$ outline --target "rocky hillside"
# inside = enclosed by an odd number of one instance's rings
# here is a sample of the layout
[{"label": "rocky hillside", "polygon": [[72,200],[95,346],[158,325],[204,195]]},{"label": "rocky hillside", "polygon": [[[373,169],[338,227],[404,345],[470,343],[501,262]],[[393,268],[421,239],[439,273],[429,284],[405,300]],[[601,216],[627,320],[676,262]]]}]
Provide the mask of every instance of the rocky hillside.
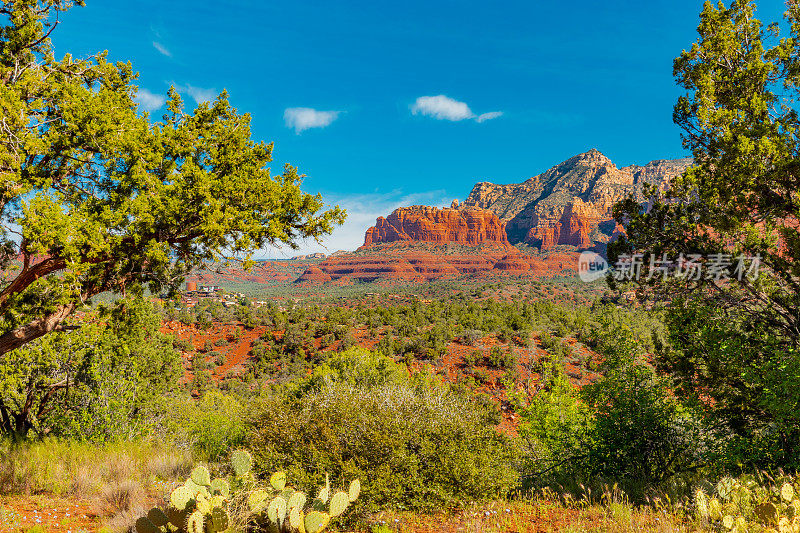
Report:
[{"label": "rocky hillside", "polygon": [[584,249],[610,240],[616,228],[610,212],[614,203],[632,194],[641,199],[644,183],[653,184],[663,189],[670,180],[684,171],[691,163],[691,159],[655,160],[643,166],[635,165],[619,168],[598,150],[593,150],[573,157],[546,171],[519,184],[501,185],[485,182],[477,183],[460,209],[467,210],[478,208],[492,210],[506,225],[508,239],[513,244],[522,242],[545,249],[557,245],[569,245]]},{"label": "rocky hillside", "polygon": [[505,228],[505,223],[500,221],[493,212],[473,207],[464,209],[450,208],[441,209],[427,206],[413,206],[396,209],[387,218],[379,217],[375,225],[366,231],[364,246],[370,246],[374,244],[402,241],[417,241],[443,243],[455,243],[469,245],[476,245],[489,242],[503,244],[508,244]]}]

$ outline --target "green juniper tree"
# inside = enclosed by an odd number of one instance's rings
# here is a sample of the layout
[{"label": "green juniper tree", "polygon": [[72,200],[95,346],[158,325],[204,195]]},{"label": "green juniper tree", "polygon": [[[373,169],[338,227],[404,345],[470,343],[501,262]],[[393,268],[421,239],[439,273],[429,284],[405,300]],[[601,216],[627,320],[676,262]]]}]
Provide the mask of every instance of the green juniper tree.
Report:
[{"label": "green juniper tree", "polygon": [[[800,6],[796,0],[788,0],[785,16],[790,35],[781,39],[777,23],[765,28],[755,16],[755,4],[748,0],[735,0],[728,6],[706,2],[699,19],[698,40],[674,61],[674,76],[686,91],[674,108],[674,121],[681,127],[684,146],[692,152],[695,163],[664,192],[653,191],[646,210],[632,198],[615,206],[615,216],[626,228],[627,236],[612,244],[608,251],[613,262],[624,254],[644,253],[640,291],[670,302],[667,317],[673,349],[659,349],[658,365],[678,378],[678,392],[701,403],[731,435],[731,462],[757,462],[798,466],[800,454],[800,240],[800,121],[796,103],[800,90]],[[665,281],[650,268],[649,256],[661,260],[665,254],[670,261],[702,254],[702,276],[673,277]],[[730,276],[714,274],[712,265],[724,265]],[[760,257],[760,269],[756,272],[749,257]]]},{"label": "green juniper tree", "polygon": [[169,90],[166,115],[156,123],[136,106],[136,76],[130,63],[110,61],[105,52],[86,59],[55,58],[50,39],[60,14],[83,0],[4,0],[0,5],[0,272],[0,358],[39,337],[65,328],[65,319],[91,297],[103,291],[130,292],[146,285],[156,292],[176,286],[184,273],[203,262],[236,257],[248,263],[251,252],[271,243],[295,247],[299,238],[322,236],[344,221],[344,213],[338,206],[325,210],[320,196],[301,192],[298,170],[287,165],[281,175],[270,175],[272,145],[250,140],[250,116],[236,112],[224,91],[214,102],[202,104],[188,113],[175,89]]}]

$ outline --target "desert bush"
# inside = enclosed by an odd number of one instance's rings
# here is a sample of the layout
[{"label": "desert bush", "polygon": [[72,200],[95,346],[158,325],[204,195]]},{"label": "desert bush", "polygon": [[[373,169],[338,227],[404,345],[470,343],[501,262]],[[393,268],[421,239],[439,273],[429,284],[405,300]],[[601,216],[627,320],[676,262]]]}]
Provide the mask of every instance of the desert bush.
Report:
[{"label": "desert bush", "polygon": [[516,484],[515,451],[509,438],[496,432],[493,408],[453,394],[440,387],[403,385],[359,387],[348,384],[328,384],[319,390],[299,397],[277,395],[264,400],[252,425],[248,442],[261,469],[282,468],[306,490],[321,484],[325,472],[330,472],[333,480],[339,482],[359,477],[363,483],[361,509],[371,511],[388,508],[431,510],[463,503],[505,496]]},{"label": "desert bush", "polygon": [[494,346],[490,351],[488,357],[488,362],[491,367],[499,369],[515,369],[518,357],[512,346],[505,350],[502,349],[498,346]]},{"label": "desert bush", "polygon": [[326,384],[337,383],[344,383],[359,387],[370,388],[387,385],[401,385],[410,383],[409,373],[405,365],[381,354],[361,348],[351,348],[345,351],[331,354],[324,362],[315,368],[309,378],[299,381],[298,388],[304,391],[322,389]]},{"label": "desert bush", "polygon": [[157,418],[157,423],[160,430],[159,436],[163,441],[176,443],[178,447],[192,450],[194,457],[201,461],[217,461],[224,457],[231,448],[239,446],[244,442],[246,431],[245,420],[250,406],[247,400],[235,395],[212,390],[196,401],[186,397],[164,398],[153,416]]},{"label": "desert bush", "polygon": [[475,346],[482,337],[483,333],[479,330],[473,329],[468,329],[463,333],[461,341],[462,343],[468,346]]},{"label": "desert bush", "polygon": [[172,342],[174,348],[180,351],[186,352],[194,350],[194,347],[190,341],[185,339],[180,339],[175,337]]},{"label": "desert bush", "polygon": [[646,484],[660,484],[675,476],[695,469],[702,465],[709,455],[708,435],[697,416],[675,399],[663,378],[658,377],[653,369],[643,364],[634,364],[612,371],[597,382],[584,388],[581,395],[596,408],[594,425],[591,434],[592,446],[588,452],[587,465],[590,473],[604,477],[637,481]]},{"label": "desert bush", "polygon": [[472,367],[481,362],[482,358],[483,358],[482,353],[478,350],[471,350],[463,355],[463,362],[466,367]]},{"label": "desert bush", "polygon": [[152,304],[141,298],[130,298],[111,308],[101,307],[98,313],[77,320],[78,330],[59,332],[40,338],[14,351],[14,356],[5,359],[0,367],[0,434],[11,435],[18,439],[46,435],[91,440],[110,440],[135,437],[142,432],[141,413],[159,396],[174,387],[179,374],[180,356],[173,348],[173,338],[159,333],[160,319]]}]

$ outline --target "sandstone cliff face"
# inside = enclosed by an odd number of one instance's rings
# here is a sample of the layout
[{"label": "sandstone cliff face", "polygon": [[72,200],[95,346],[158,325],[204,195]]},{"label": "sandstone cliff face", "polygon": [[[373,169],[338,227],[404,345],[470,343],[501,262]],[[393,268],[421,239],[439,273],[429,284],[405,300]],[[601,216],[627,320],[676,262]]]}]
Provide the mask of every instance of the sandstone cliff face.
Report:
[{"label": "sandstone cliff face", "polygon": [[425,206],[411,206],[397,209],[387,217],[379,217],[375,225],[366,231],[364,246],[370,246],[375,244],[402,241],[432,242],[439,243],[455,243],[469,245],[476,245],[487,242],[492,242],[509,245],[504,224],[493,212],[473,207],[460,209],[451,207],[442,209]]},{"label": "sandstone cliff face", "polygon": [[616,227],[611,216],[613,204],[632,194],[641,200],[644,184],[653,184],[663,190],[670,180],[684,171],[691,163],[691,159],[657,160],[643,166],[633,165],[619,169],[603,154],[594,149],[570,159],[520,184],[500,185],[484,182],[476,184],[465,202],[460,205],[460,209],[482,208],[493,211],[506,225],[508,237],[512,244],[523,242],[546,249],[556,245],[569,245],[584,249],[610,240]]}]

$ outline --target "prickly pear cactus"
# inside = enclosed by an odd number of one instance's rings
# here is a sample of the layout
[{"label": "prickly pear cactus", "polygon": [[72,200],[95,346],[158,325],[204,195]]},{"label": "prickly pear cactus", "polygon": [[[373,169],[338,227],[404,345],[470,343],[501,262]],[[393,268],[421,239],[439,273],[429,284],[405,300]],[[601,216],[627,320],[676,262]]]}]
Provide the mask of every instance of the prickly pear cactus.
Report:
[{"label": "prickly pear cactus", "polygon": [[227,507],[230,496],[230,482],[221,478],[212,479],[207,467],[201,465],[195,468],[184,484],[174,489],[169,496],[169,504],[165,509],[152,508],[146,516],[137,520],[136,529],[138,533],[152,533],[156,531],[160,533],[213,533],[225,531],[229,528],[231,522]]},{"label": "prickly pear cactus", "polygon": [[361,487],[360,481],[357,478],[350,483],[348,494],[350,503],[355,501],[358,497],[360,493]]},{"label": "prickly pear cactus", "polygon": [[170,502],[174,508],[182,511],[186,509],[187,506],[192,499],[193,495],[190,489],[184,486],[182,486],[175,489],[171,494],[170,498]]},{"label": "prickly pear cactus", "polygon": [[242,477],[249,473],[252,467],[252,457],[250,453],[245,450],[235,450],[231,455],[230,460],[235,476]]},{"label": "prickly pear cactus", "polygon": [[701,521],[715,530],[742,533],[752,531],[761,531],[767,533],[792,533],[800,531],[800,499],[796,496],[800,490],[800,476],[780,478],[773,483],[759,482],[754,476],[744,475],[737,478],[726,477],[719,481],[710,497],[700,490],[695,493],[695,502],[696,514]]},{"label": "prickly pear cactus", "polygon": [[135,526],[137,533],[161,533],[161,529],[160,529],[146,517],[142,517],[136,520]]},{"label": "prickly pear cactus", "polygon": [[187,533],[204,533],[204,515],[199,511],[194,511],[189,517],[186,528]]},{"label": "prickly pear cactus", "polygon": [[149,511],[147,515],[147,519],[157,527],[162,528],[166,527],[169,522],[169,518],[162,510],[157,508],[154,508]]},{"label": "prickly pear cactus", "polygon": [[313,511],[305,517],[304,525],[307,533],[318,533],[324,530],[327,526],[330,520],[330,516],[326,513],[317,511]]},{"label": "prickly pear cactus", "polygon": [[283,491],[285,487],[286,483],[286,474],[283,472],[275,472],[270,479],[270,484],[275,490],[279,491]]},{"label": "prickly pear cactus", "polygon": [[217,478],[212,481],[209,489],[212,495],[218,495],[227,498],[230,496],[230,485],[227,480],[221,478]]},{"label": "prickly pear cactus", "polygon": [[191,473],[190,477],[193,482],[198,485],[207,487],[211,485],[211,481],[210,474],[206,466],[200,465],[195,468]]},{"label": "prickly pear cactus", "polygon": [[226,510],[219,507],[216,507],[212,510],[210,524],[210,529],[214,532],[221,532],[227,530],[229,526],[230,522],[230,518],[228,513]]}]

